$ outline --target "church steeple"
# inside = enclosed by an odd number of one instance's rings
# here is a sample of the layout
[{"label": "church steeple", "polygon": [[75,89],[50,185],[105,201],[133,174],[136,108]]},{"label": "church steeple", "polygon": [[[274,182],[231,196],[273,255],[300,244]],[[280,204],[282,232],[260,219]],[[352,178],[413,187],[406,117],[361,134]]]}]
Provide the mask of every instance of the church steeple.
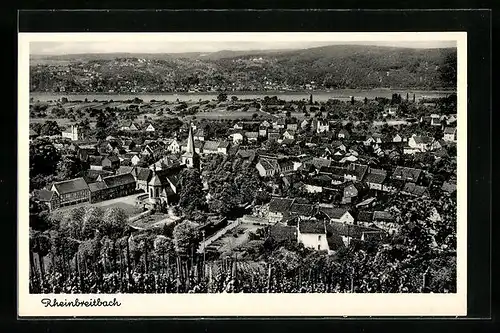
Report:
[{"label": "church steeple", "polygon": [[189,126],[189,131],[187,145],[187,153],[195,154],[194,140],[192,132],[192,125],[190,121]]},{"label": "church steeple", "polygon": [[183,163],[189,168],[198,168],[199,164],[199,157],[195,149],[194,140],[192,132],[192,126],[190,122],[189,127],[189,132],[187,142],[187,148],[185,153],[183,154],[182,159]]}]

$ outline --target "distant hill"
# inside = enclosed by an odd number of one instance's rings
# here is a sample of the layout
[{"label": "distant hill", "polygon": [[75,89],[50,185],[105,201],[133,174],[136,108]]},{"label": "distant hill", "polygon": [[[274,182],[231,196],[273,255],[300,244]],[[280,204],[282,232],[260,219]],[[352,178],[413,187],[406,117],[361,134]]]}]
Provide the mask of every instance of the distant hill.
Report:
[{"label": "distant hill", "polygon": [[317,89],[328,88],[387,88],[452,89],[456,87],[456,48],[428,49],[421,49],[352,45],[336,45],[297,50],[271,50],[200,52],[152,54],[111,53],[101,54],[82,54],[51,56],[32,55],[30,59],[31,67],[31,91],[57,91],[63,87],[66,91],[81,92],[115,92],[142,91],[147,92],[201,90],[238,90],[303,89],[307,83]]}]

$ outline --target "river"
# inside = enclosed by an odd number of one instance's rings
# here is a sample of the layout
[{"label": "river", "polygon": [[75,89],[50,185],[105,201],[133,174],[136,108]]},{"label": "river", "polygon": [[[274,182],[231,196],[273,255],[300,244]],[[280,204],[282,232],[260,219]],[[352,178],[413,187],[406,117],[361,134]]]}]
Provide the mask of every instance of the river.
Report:
[{"label": "river", "polygon": [[[435,90],[431,91],[413,90],[372,89],[366,90],[342,89],[343,90],[288,92],[273,91],[265,92],[227,92],[228,97],[236,96],[240,99],[262,99],[266,96],[270,97],[275,96],[282,100],[289,101],[308,100],[311,93],[314,101],[323,102],[331,99],[350,100],[351,96],[358,100],[366,98],[373,99],[376,97],[382,97],[391,98],[392,94],[397,93],[406,98],[407,92],[411,100],[414,94],[417,101],[423,98],[429,98],[446,97],[455,91],[449,91]],[[190,102],[188,101],[196,102],[200,100],[213,100],[217,98],[218,93],[196,93],[152,93],[144,94],[140,93],[132,94],[86,94],[42,93],[30,93],[30,97],[35,101],[47,102],[57,100],[63,97],[67,97],[69,101],[76,100],[84,100],[86,97],[88,101],[98,100],[99,101],[122,101],[134,99],[136,96],[146,102],[150,102],[151,100],[172,102],[181,101]]]}]

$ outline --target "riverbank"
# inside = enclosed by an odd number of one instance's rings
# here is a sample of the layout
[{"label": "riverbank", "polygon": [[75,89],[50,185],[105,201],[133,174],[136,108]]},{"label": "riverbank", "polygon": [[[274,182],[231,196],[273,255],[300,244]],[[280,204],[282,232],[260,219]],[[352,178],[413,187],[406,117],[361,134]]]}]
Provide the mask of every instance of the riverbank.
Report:
[{"label": "riverbank", "polygon": [[[314,101],[325,102],[330,99],[348,100],[352,97],[359,99],[381,97],[391,98],[393,94],[397,93],[404,97],[408,94],[411,99],[415,93],[415,99],[444,97],[457,92],[452,90],[421,90],[378,88],[376,89],[357,89],[290,91],[263,91],[259,92],[249,91],[241,91],[225,92],[229,98],[233,96],[250,100],[255,99],[255,100],[262,99],[267,96],[269,97],[276,96],[282,100],[289,101],[308,100],[311,94]],[[85,98],[90,101],[96,100],[101,101],[119,101],[132,100],[137,97],[141,99],[145,102],[158,101],[166,101],[170,102],[185,101],[213,100],[217,99],[219,92],[180,92],[176,93],[172,92],[148,93],[128,93],[124,94],[110,93],[61,93],[39,92],[30,92],[30,97],[35,101],[45,102],[58,100],[65,96],[69,100],[84,100]]]}]

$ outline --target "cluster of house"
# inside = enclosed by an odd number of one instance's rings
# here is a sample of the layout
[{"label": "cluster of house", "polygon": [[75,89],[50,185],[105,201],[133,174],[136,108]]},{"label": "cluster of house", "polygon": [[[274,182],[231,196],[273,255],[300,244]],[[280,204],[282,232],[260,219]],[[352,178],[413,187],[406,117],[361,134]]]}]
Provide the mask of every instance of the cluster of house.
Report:
[{"label": "cluster of house", "polygon": [[398,227],[396,220],[388,211],[360,211],[357,215],[346,208],[336,207],[326,204],[311,204],[300,198],[273,198],[269,204],[268,218],[270,223],[270,235],[274,238],[283,239],[283,238],[301,243],[306,247],[321,251],[333,252],[343,247],[349,246],[351,242],[370,241],[382,241],[388,234],[392,234]]},{"label": "cluster of house", "polygon": [[[165,158],[146,168],[134,166],[119,166],[119,158],[111,158],[115,155],[108,155],[103,158],[106,163],[107,168],[91,168],[85,171],[82,177],[53,183],[50,188],[34,191],[34,198],[47,205],[50,210],[82,203],[93,203],[125,196],[139,192],[144,192],[148,194],[150,204],[155,204],[160,202],[168,204],[175,201],[179,192],[179,174],[185,168],[199,168],[199,155],[195,152],[193,136],[190,128],[186,150],[181,156],[181,160],[170,163],[164,163]],[[88,155],[87,148],[78,149],[78,157],[89,159],[96,156]]]}]

